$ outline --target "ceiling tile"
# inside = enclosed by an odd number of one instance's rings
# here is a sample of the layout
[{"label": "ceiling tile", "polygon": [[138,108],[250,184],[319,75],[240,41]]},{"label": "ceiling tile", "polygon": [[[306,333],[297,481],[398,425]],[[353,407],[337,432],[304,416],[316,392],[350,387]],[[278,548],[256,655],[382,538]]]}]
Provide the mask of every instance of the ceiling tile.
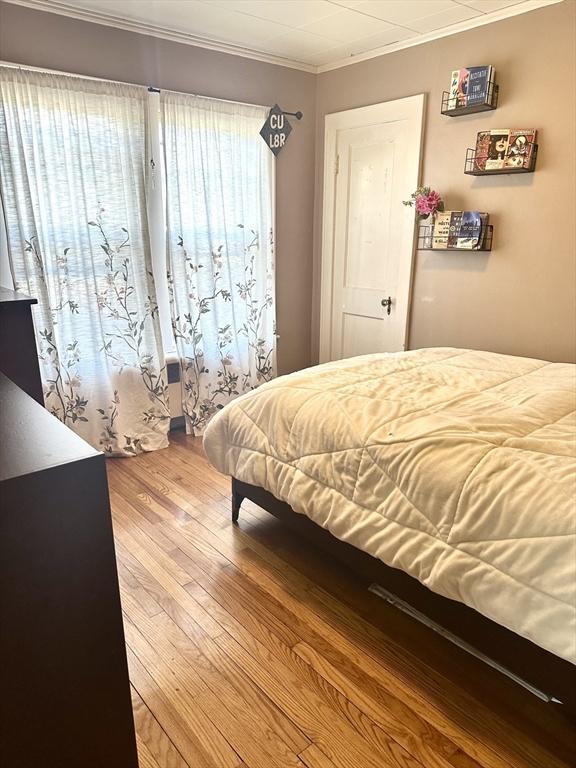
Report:
[{"label": "ceiling tile", "polygon": [[373,32],[383,31],[391,27],[387,22],[345,9],[342,10],[333,15],[306,26],[304,30],[328,37],[336,41],[346,42],[361,37],[366,36]]},{"label": "ceiling tile", "polygon": [[472,19],[486,19],[504,9],[517,6],[529,7],[526,0],[67,0],[63,5],[99,12],[166,30],[173,30],[208,41],[235,44],[255,53],[271,53],[292,61],[320,65],[344,60],[348,57],[377,50],[404,40],[418,40],[421,35],[446,29],[447,34],[458,28],[452,25]]},{"label": "ceiling tile", "polygon": [[327,0],[201,0],[207,4],[219,6],[227,10],[261,18],[295,28],[313,23],[324,17],[338,12],[340,8]]},{"label": "ceiling tile", "polygon": [[320,65],[342,60],[349,57],[353,57],[412,37],[417,37],[419,33],[399,27],[390,27],[390,28],[373,35],[336,46],[309,56],[307,61],[312,64]]},{"label": "ceiling tile", "polygon": [[246,44],[251,42],[256,44],[287,31],[288,27],[269,20],[251,18],[249,25],[245,15],[229,11],[211,2],[207,3],[200,0],[140,0],[74,0],[74,6],[95,9],[130,19],[136,19],[170,29],[175,29],[199,36],[206,36],[212,39]]},{"label": "ceiling tile", "polygon": [[330,64],[347,58],[351,56],[350,48],[346,45],[342,45],[333,47],[315,54],[307,55],[306,62],[313,65],[320,66],[326,64]]},{"label": "ceiling tile", "polygon": [[523,4],[525,0],[459,0],[464,4],[484,13],[488,13],[500,10],[515,5]]},{"label": "ceiling tile", "polygon": [[173,28],[184,26],[188,27],[192,24],[197,11],[204,3],[199,0],[187,0],[186,4],[177,0],[164,0],[160,2],[153,0],[66,0],[71,5],[77,7],[99,11],[128,19],[135,19],[147,21]]},{"label": "ceiling tile", "polygon": [[273,38],[266,44],[266,49],[274,53],[285,56],[293,56],[301,61],[308,61],[308,56],[315,54],[333,47],[335,43],[331,40],[308,32],[303,30],[294,30]]},{"label": "ceiling tile", "polygon": [[418,37],[418,33],[414,31],[409,30],[402,27],[392,26],[391,28],[373,35],[354,41],[349,46],[351,52],[355,54],[367,52],[383,46],[385,46],[414,37]]},{"label": "ceiling tile", "polygon": [[197,3],[191,16],[190,25],[194,30],[196,34],[206,34],[216,39],[247,43],[251,42],[256,45],[288,30],[286,26],[262,19],[250,17],[248,24],[246,15],[227,11],[211,4],[202,3]]},{"label": "ceiling tile", "polygon": [[459,5],[449,10],[439,13],[414,20],[409,23],[409,27],[416,30],[421,33],[426,33],[482,15],[481,12],[466,6]]},{"label": "ceiling tile", "polygon": [[355,10],[395,24],[410,26],[409,22],[416,18],[427,16],[449,10],[458,6],[453,0],[365,0],[355,6]]},{"label": "ceiling tile", "polygon": [[359,5],[364,0],[329,0],[332,4],[341,6],[342,7],[353,8]]}]

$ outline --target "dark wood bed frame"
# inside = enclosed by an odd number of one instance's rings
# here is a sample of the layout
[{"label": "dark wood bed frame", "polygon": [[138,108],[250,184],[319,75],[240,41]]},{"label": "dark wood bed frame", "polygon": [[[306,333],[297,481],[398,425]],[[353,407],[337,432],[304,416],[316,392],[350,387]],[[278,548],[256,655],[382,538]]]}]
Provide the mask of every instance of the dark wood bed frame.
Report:
[{"label": "dark wood bed frame", "polygon": [[562,702],[562,708],[572,719],[576,714],[576,666],[492,621],[466,605],[438,595],[401,570],[387,566],[381,561],[338,539],[303,515],[297,513],[286,503],[279,500],[263,488],[247,484],[232,478],[232,521],[237,524],[242,500],[248,499],[278,518],[299,534],[304,536],[318,547],[349,567],[362,578],[382,586],[420,613],[537,689]]}]

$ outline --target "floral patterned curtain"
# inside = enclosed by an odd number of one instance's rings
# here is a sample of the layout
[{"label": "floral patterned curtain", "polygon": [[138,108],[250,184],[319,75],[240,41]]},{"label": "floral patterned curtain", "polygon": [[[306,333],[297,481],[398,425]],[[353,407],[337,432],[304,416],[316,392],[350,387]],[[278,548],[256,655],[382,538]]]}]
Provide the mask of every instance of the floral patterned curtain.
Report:
[{"label": "floral patterned curtain", "polygon": [[38,299],[34,317],[47,408],[95,447],[115,455],[129,455],[166,446],[169,421],[166,378],[151,268],[145,198],[145,131],[146,89],[0,67],[0,186],[5,214],[9,254],[16,288]]},{"label": "floral patterned curtain", "polygon": [[273,213],[274,166],[272,155],[258,133],[267,115],[267,109],[163,91],[161,95],[166,168],[167,251],[174,331],[181,365],[184,412],[188,433],[201,434],[211,415],[234,397],[275,376],[275,317]]}]

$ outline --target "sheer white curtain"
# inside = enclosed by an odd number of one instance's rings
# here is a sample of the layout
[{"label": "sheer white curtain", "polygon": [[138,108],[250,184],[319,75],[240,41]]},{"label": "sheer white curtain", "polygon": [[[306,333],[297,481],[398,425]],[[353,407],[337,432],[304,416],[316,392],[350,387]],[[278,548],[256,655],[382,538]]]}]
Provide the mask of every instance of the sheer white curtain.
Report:
[{"label": "sheer white curtain", "polygon": [[151,265],[145,192],[147,91],[142,88],[0,67],[0,186],[6,222],[8,250],[16,287],[39,300],[34,316],[47,408],[94,446],[109,453],[127,455],[166,446],[169,421],[166,378]]},{"label": "sheer white curtain", "polygon": [[264,108],[162,91],[161,98],[166,170],[167,252],[174,332],[182,370],[183,406],[188,432],[200,434],[210,416],[232,398],[275,376],[275,312],[273,222],[274,198],[274,158],[258,133],[269,111]]},{"label": "sheer white curtain", "polygon": [[8,247],[6,225],[3,207],[2,195],[0,193],[0,286],[5,288],[14,289],[14,284],[10,264],[8,253]]}]

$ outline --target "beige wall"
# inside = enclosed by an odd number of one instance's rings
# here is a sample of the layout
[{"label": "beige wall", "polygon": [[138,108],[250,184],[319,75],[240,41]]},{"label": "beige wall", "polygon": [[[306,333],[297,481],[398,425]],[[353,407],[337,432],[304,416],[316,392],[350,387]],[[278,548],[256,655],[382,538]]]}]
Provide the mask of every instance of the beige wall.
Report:
[{"label": "beige wall", "polygon": [[[420,251],[416,256],[409,347],[448,345],[568,361],[576,360],[576,311],[575,172],[576,168],[575,81],[575,38],[576,2],[569,0],[563,3],[319,75],[317,95],[317,134],[313,354],[317,354],[321,225],[324,114],[421,93],[427,95],[422,181],[441,191],[448,208],[488,210],[494,225],[494,244],[492,253],[448,253]],[[477,131],[497,127],[537,128],[539,132],[538,168],[534,174],[477,178],[462,174],[466,148],[474,145]],[[443,117],[440,113],[441,92],[448,87],[451,70],[463,65],[494,64],[500,86],[500,104],[497,111],[457,118]]]},{"label": "beige wall", "polygon": [[288,111],[302,110],[304,117],[300,122],[294,121],[292,135],[276,161],[277,179],[276,200],[277,324],[280,337],[278,351],[279,368],[282,373],[304,367],[310,362],[311,321],[315,100],[315,75],[308,73],[104,26],[0,2],[0,59],[5,61],[222,98],[266,105],[278,103]]}]

